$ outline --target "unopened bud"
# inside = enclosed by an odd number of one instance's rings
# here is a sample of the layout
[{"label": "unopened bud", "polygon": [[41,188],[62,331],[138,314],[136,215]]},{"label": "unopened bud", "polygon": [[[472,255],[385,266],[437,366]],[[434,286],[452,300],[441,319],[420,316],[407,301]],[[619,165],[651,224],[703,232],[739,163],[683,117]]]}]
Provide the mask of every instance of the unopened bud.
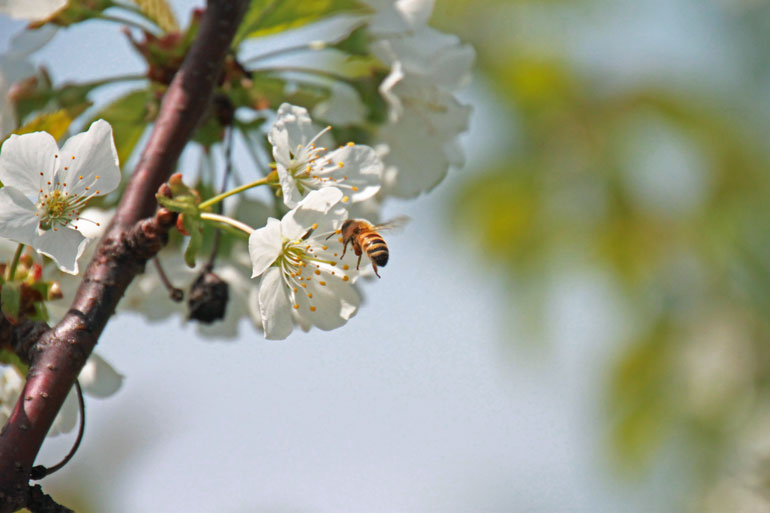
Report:
[{"label": "unopened bud", "polygon": [[48,293],[48,299],[49,301],[63,298],[63,293],[59,282],[52,282],[49,288]]}]

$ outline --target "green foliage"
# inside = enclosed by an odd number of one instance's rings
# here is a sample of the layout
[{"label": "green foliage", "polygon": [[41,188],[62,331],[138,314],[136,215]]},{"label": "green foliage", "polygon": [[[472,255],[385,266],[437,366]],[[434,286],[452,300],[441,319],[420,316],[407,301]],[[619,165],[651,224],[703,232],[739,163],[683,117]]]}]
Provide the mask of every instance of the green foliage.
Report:
[{"label": "green foliage", "polygon": [[28,368],[14,352],[8,349],[0,348],[0,364],[7,365],[12,365],[24,375],[26,375]]},{"label": "green foliage", "polygon": [[[439,13],[463,20],[463,38],[473,43],[478,53],[479,71],[491,89],[504,132],[498,136],[503,148],[484,169],[467,172],[450,207],[453,230],[496,273],[517,287],[516,293],[543,310],[542,293],[558,266],[569,265],[606,277],[629,310],[617,323],[632,330],[631,340],[620,340],[606,396],[612,452],[623,467],[643,471],[675,433],[689,442],[682,450],[704,464],[697,469],[705,480],[724,473],[725,450],[742,444],[743,426],[760,421],[770,405],[768,356],[770,288],[770,155],[767,150],[765,110],[743,96],[748,88],[717,92],[700,83],[669,83],[660,75],[618,85],[616,76],[594,70],[583,72],[569,49],[569,42],[490,31],[501,18],[515,20],[515,27],[561,27],[567,18],[578,25],[581,9],[531,1],[478,3],[456,0]],[[706,366],[722,343],[728,349],[712,368]],[[726,333],[712,336],[714,322]]]},{"label": "green foliage", "polygon": [[21,284],[17,282],[5,282],[0,290],[0,305],[3,315],[12,323],[18,322],[21,305]]},{"label": "green foliage", "polygon": [[19,135],[41,131],[49,132],[56,140],[62,139],[67,132],[70,125],[74,119],[70,112],[64,110],[60,110],[55,112],[39,114],[12,133]]},{"label": "green foliage", "polygon": [[190,267],[195,267],[197,255],[203,245],[203,226],[198,205],[201,201],[199,192],[185,185],[180,174],[175,174],[168,182],[171,188],[172,198],[167,197],[160,194],[156,195],[157,200],[160,205],[172,211],[180,214],[177,223],[177,228],[184,234],[189,236],[188,245],[184,254],[186,264]]},{"label": "green foliage", "polygon": [[166,0],[134,0],[140,9],[148,18],[154,22],[167,33],[179,31],[179,27],[173,12],[171,8]]},{"label": "green foliage", "polygon": [[103,119],[109,122],[112,126],[120,164],[124,165],[131,155],[136,145],[147,127],[147,123],[154,120],[154,114],[157,110],[157,106],[145,90],[137,90],[128,93],[108,105],[94,116],[92,120]]},{"label": "green foliage", "polygon": [[337,14],[364,14],[369,11],[361,2],[354,0],[252,0],[251,5],[234,39],[234,46],[238,45],[243,39],[259,37],[303,26]]}]

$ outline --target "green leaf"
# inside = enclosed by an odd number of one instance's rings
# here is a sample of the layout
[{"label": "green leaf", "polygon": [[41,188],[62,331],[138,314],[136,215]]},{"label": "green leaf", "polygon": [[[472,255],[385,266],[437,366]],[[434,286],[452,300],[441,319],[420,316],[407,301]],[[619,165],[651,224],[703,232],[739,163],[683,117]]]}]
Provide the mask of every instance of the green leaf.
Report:
[{"label": "green leaf", "polygon": [[167,33],[179,31],[179,27],[172,10],[169,5],[165,0],[134,0],[137,5],[145,16],[154,22]]},{"label": "green leaf", "polygon": [[40,131],[44,131],[50,133],[58,141],[66,134],[69,127],[74,118],[70,113],[63,109],[55,112],[38,114],[37,116],[13,132],[14,134],[21,135]]},{"label": "green leaf", "polygon": [[28,368],[15,353],[7,349],[0,349],[0,364],[11,365],[15,367],[24,375],[26,375]]},{"label": "green leaf", "polygon": [[114,138],[121,166],[129,159],[136,145],[144,132],[149,121],[148,94],[146,90],[136,90],[116,100],[94,116],[92,121],[101,118],[107,121],[112,125]]},{"label": "green leaf", "polygon": [[195,267],[196,261],[196,256],[203,243],[203,234],[199,220],[195,220],[188,216],[184,216],[183,220],[186,231],[190,234],[189,242],[184,254],[185,261],[188,266],[192,268]]},{"label": "green leaf", "polygon": [[255,73],[250,82],[248,89],[240,88],[229,93],[229,97],[235,105],[252,107],[256,110],[271,108],[277,109],[280,104],[286,102],[311,109],[316,105],[329,97],[329,89],[317,84],[293,80],[291,89],[287,87],[287,80],[267,73]]},{"label": "green leaf", "polygon": [[7,282],[4,283],[0,292],[0,308],[2,312],[8,319],[12,323],[18,321],[21,302],[21,283]]},{"label": "green leaf", "polygon": [[360,2],[355,0],[253,0],[234,40],[234,47],[245,39],[263,36],[295,28],[318,21],[326,17],[342,13],[363,14],[370,13],[370,9]]}]

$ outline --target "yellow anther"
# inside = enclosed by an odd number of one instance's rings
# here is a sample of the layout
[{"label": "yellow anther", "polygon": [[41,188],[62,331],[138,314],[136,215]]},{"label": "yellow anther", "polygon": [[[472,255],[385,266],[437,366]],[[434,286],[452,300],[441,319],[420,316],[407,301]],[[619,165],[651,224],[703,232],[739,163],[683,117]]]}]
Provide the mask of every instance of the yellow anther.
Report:
[{"label": "yellow anther", "polygon": [[344,167],[344,163],[342,162],[338,162],[338,164],[339,168],[343,168]]},{"label": "yellow anther", "polygon": [[299,309],[299,304],[294,304],[293,307],[295,309]]},{"label": "yellow anther", "polygon": [[319,282],[321,286],[325,286],[326,284],[326,282],[325,281],[321,281]]},{"label": "yellow anther", "polygon": [[349,277],[346,275],[344,276],[343,277],[343,281],[349,281]]},{"label": "yellow anther", "polygon": [[349,265],[345,264],[343,267],[344,270],[349,270]]},{"label": "yellow anther", "polygon": [[360,189],[356,186],[354,186],[353,185],[352,190],[355,192],[359,190]]},{"label": "yellow anther", "polygon": [[321,273],[321,271],[317,269],[317,270],[314,271],[316,275],[320,275]]},{"label": "yellow anther", "polygon": [[311,305],[310,308],[309,306],[310,311],[314,312],[316,311],[316,307]]}]

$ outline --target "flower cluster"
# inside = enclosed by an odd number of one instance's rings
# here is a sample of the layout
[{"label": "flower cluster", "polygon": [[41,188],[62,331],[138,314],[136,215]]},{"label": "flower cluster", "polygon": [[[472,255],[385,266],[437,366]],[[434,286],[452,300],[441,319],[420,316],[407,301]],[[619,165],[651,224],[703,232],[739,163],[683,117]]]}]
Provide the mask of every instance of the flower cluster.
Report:
[{"label": "flower cluster", "polygon": [[454,92],[468,81],[475,53],[472,47],[461,43],[457,36],[443,33],[426,26],[433,8],[432,0],[399,1],[383,0],[368,0],[377,11],[368,25],[376,38],[372,45],[372,53],[390,67],[390,73],[379,88],[389,107],[389,123],[383,126],[377,136],[388,148],[383,186],[388,194],[400,197],[413,197],[430,190],[443,180],[451,166],[460,167],[464,164],[464,156],[458,140],[459,135],[467,130],[471,108],[457,101]]}]

